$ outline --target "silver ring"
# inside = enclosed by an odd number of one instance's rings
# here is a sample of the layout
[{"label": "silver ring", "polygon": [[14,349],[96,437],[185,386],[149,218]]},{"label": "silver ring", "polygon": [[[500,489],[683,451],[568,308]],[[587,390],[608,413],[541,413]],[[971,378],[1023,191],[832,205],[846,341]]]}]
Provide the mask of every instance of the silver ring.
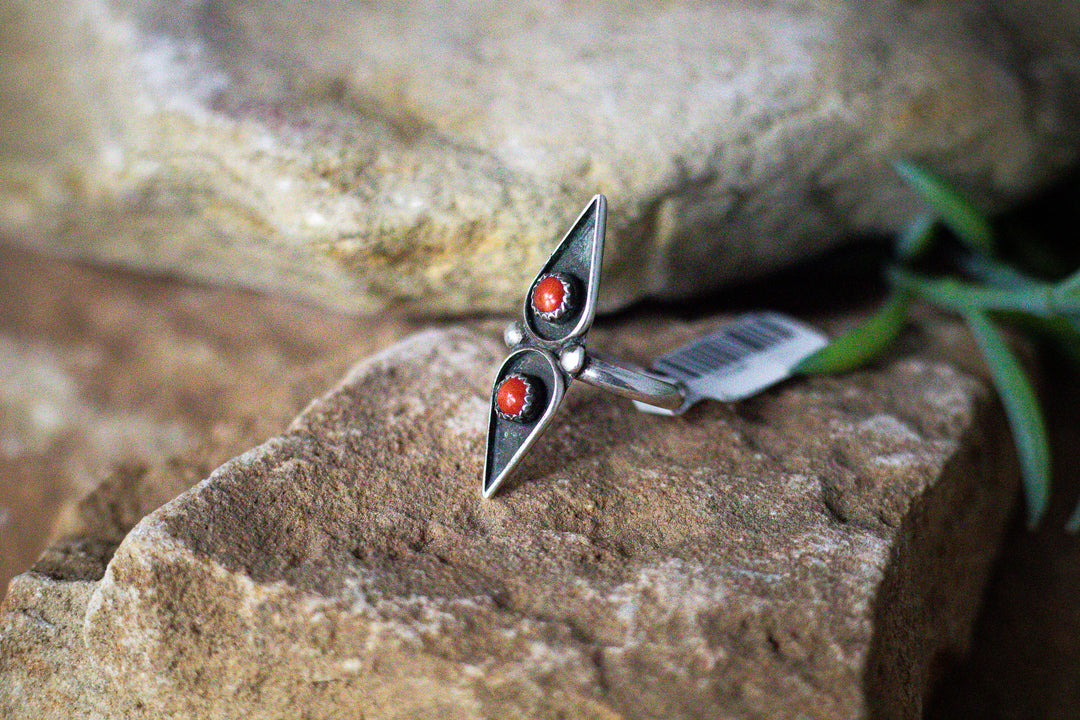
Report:
[{"label": "silver ring", "polygon": [[493,384],[482,489],[483,496],[491,498],[538,436],[549,425],[573,378],[669,414],[677,414],[689,405],[689,394],[681,381],[620,361],[587,353],[584,342],[595,316],[604,243],[606,201],[603,195],[594,196],[534,279],[523,302],[523,320],[512,323],[504,333],[504,340],[512,351],[500,367]]},{"label": "silver ring", "polygon": [[583,367],[577,377],[581,381],[635,401],[670,410],[677,410],[683,405],[687,396],[685,389],[678,381],[665,379],[644,369],[619,360],[603,359],[593,356],[587,356]]}]

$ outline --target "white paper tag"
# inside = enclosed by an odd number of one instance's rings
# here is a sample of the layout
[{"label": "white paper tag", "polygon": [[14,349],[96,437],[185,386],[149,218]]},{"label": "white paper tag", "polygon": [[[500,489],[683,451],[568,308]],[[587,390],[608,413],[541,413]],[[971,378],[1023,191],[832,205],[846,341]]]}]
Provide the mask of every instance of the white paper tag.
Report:
[{"label": "white paper tag", "polygon": [[714,332],[666,354],[657,359],[650,368],[652,372],[678,380],[687,388],[689,396],[683,407],[675,412],[634,401],[639,410],[656,414],[672,415],[680,413],[699,400],[712,399],[728,402],[747,398],[785,379],[799,362],[828,343],[827,337],[813,328],[781,314],[769,312],[758,312],[743,315]]}]

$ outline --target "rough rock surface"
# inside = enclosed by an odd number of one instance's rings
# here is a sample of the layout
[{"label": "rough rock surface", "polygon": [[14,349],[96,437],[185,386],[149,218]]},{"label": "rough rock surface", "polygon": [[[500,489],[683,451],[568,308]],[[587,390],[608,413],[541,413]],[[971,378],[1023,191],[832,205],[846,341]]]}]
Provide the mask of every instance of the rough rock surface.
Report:
[{"label": "rough rock surface", "polygon": [[332,387],[353,363],[408,333],[408,324],[385,318],[378,324],[250,292],[208,287],[81,266],[0,247],[0,465],[0,593],[14,574],[27,570],[45,546],[51,528],[66,536],[71,503],[104,481],[119,501],[112,512],[127,519],[118,527],[87,542],[111,551],[136,520],[202,479],[224,461],[280,432],[312,398]]},{"label": "rough rock surface", "polygon": [[10,239],[58,252],[309,297],[338,308],[374,312],[390,306],[430,313],[505,310],[515,305],[529,275],[591,194],[605,192],[613,209],[604,302],[618,307],[646,295],[685,296],[798,259],[859,233],[895,229],[917,209],[887,165],[899,155],[925,160],[998,208],[1051,177],[1077,156],[1078,18],[1073,1],[920,3],[895,1],[590,3],[388,2],[199,0],[187,3],[14,0],[0,18],[0,231]]},{"label": "rough rock surface", "polygon": [[[637,414],[619,399],[576,385],[550,434],[534,449],[523,478],[494,500],[481,500],[478,487],[489,380],[504,352],[493,336],[459,328],[426,331],[357,366],[337,389],[311,404],[283,434],[225,464],[201,483],[140,521],[114,552],[93,563],[60,545],[36,569],[13,580],[0,620],[0,707],[11,717],[536,717],[549,718],[846,717],[917,718],[936,655],[962,647],[1015,485],[1016,469],[1003,419],[985,385],[931,348],[961,346],[958,327],[932,319],[923,326],[919,354],[899,352],[878,368],[844,377],[796,381],[739,405],[705,404],[678,420]],[[640,359],[702,330],[709,324],[639,323],[592,334],[592,343]],[[118,522],[107,486],[82,505],[85,535]]]}]

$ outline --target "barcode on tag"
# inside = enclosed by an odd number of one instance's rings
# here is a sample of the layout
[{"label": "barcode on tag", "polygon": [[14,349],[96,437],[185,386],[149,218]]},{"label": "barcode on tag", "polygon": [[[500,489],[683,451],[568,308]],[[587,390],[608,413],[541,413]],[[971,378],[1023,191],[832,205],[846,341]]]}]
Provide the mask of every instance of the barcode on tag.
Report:
[{"label": "barcode on tag", "polygon": [[[707,398],[723,401],[733,401],[746,398],[785,379],[799,362],[826,344],[828,340],[822,333],[800,322],[780,314],[762,312],[744,315],[714,332],[662,356],[654,362],[651,369],[656,373],[679,380],[688,390],[688,401],[680,411],[684,410],[698,400]],[[635,402],[638,408],[647,412],[668,414],[672,412]]]}]

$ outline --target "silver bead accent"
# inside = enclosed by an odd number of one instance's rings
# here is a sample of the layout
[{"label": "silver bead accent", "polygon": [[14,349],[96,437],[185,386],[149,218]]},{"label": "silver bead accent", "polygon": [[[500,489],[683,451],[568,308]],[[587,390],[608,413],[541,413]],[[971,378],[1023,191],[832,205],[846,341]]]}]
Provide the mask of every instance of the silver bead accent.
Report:
[{"label": "silver bead accent", "polygon": [[508,348],[512,349],[523,342],[526,337],[526,333],[524,324],[521,320],[516,320],[508,325],[503,332],[503,338],[504,342]]},{"label": "silver bead accent", "polygon": [[584,347],[580,345],[572,345],[563,350],[559,357],[560,364],[564,371],[574,377],[578,376],[584,366],[586,358],[586,352]]}]

